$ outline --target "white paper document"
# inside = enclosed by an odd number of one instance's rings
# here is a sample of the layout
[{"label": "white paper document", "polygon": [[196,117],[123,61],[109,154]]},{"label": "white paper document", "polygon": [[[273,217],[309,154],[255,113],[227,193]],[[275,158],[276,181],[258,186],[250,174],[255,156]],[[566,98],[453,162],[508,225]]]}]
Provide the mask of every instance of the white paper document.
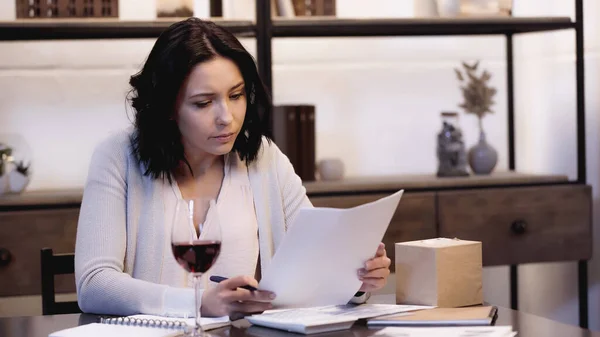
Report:
[{"label": "white paper document", "polygon": [[421,328],[389,327],[381,329],[372,335],[374,337],[511,337],[516,336],[517,332],[513,332],[512,326],[494,326],[490,327],[431,327]]},{"label": "white paper document", "polygon": [[349,329],[356,320],[412,311],[433,308],[428,306],[402,305],[376,304],[367,304],[357,305],[347,304],[349,305],[330,306],[294,309],[272,310],[265,311],[264,313],[245,317],[249,322],[256,325],[300,333],[306,334]]},{"label": "white paper document", "polygon": [[375,201],[348,209],[322,208],[309,208],[301,209],[295,220],[288,230],[259,284],[259,289],[273,291],[277,297],[273,302],[274,308],[296,308],[346,304],[359,289],[362,283],[358,277],[357,271],[364,267],[364,263],[375,255],[377,249],[399,204],[403,190]]}]

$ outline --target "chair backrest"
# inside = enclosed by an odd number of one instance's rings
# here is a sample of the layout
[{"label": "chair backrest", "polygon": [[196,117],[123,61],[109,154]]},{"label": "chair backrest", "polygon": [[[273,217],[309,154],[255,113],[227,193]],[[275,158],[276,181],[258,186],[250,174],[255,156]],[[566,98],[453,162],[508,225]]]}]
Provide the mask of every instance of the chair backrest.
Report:
[{"label": "chair backrest", "polygon": [[65,314],[72,313],[82,313],[76,301],[62,302],[56,302],[55,295],[55,287],[54,276],[62,274],[74,274],[74,254],[53,254],[52,248],[43,248],[41,251],[41,283],[42,309],[43,315]]}]

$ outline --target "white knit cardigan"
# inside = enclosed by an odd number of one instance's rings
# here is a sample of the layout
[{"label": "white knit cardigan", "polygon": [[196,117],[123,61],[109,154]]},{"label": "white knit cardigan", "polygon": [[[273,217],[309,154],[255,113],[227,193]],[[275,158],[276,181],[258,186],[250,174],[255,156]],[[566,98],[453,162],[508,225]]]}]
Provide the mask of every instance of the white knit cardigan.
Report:
[{"label": "white knit cardigan", "polygon": [[[166,234],[164,220],[163,185],[169,182],[143,175],[143,168],[136,160],[131,147],[131,128],[110,136],[97,146],[92,156],[80,211],[75,250],[75,271],[78,302],[83,311],[100,314],[129,315],[138,313],[169,316],[191,316],[195,314],[193,289],[177,287],[167,284],[160,284],[162,262],[165,258],[163,247]],[[301,207],[312,207],[301,181],[287,157],[271,142],[264,140],[257,160],[250,165],[248,170],[258,224],[261,274],[268,268],[272,257],[285,234],[287,225],[291,223]]]}]

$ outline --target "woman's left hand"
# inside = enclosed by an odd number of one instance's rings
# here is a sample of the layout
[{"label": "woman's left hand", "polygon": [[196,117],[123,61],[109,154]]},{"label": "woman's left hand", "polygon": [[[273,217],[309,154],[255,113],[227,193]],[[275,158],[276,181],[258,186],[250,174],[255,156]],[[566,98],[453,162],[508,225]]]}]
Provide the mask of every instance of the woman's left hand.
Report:
[{"label": "woman's left hand", "polygon": [[359,269],[358,274],[359,278],[363,283],[359,291],[366,292],[371,292],[383,288],[387,282],[387,278],[390,273],[390,268],[391,261],[387,256],[384,243],[380,243],[374,258],[372,258],[365,263],[365,268]]}]

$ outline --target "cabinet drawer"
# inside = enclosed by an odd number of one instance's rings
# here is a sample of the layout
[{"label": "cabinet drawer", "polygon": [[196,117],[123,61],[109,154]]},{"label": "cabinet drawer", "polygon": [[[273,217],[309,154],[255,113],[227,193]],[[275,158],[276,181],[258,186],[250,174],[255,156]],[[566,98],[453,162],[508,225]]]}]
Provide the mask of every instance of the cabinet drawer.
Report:
[{"label": "cabinet drawer", "polygon": [[536,262],[589,259],[592,254],[591,193],[590,186],[576,185],[516,188],[439,192],[439,214],[440,236],[481,241],[483,246],[483,265],[518,264]]},{"label": "cabinet drawer", "polygon": [[[77,221],[78,221],[79,208],[65,208],[67,209],[0,212],[0,248],[10,253],[10,261],[5,265],[0,266],[0,296],[13,296],[41,294],[40,274],[40,250],[45,247],[53,248],[54,253],[70,253],[74,252]],[[74,292],[74,275],[60,275],[55,278],[55,287],[57,292]]]},{"label": "cabinet drawer", "polygon": [[[383,240],[386,246],[386,250],[388,255],[392,261],[392,271],[394,267],[394,256],[395,252],[394,243],[408,241],[432,238],[436,236],[435,211],[435,193],[404,193],[401,199],[398,207],[391,221]],[[309,197],[314,206],[321,207],[348,208],[374,201],[388,195],[386,194],[376,194],[372,195],[359,195],[327,197]]]}]

